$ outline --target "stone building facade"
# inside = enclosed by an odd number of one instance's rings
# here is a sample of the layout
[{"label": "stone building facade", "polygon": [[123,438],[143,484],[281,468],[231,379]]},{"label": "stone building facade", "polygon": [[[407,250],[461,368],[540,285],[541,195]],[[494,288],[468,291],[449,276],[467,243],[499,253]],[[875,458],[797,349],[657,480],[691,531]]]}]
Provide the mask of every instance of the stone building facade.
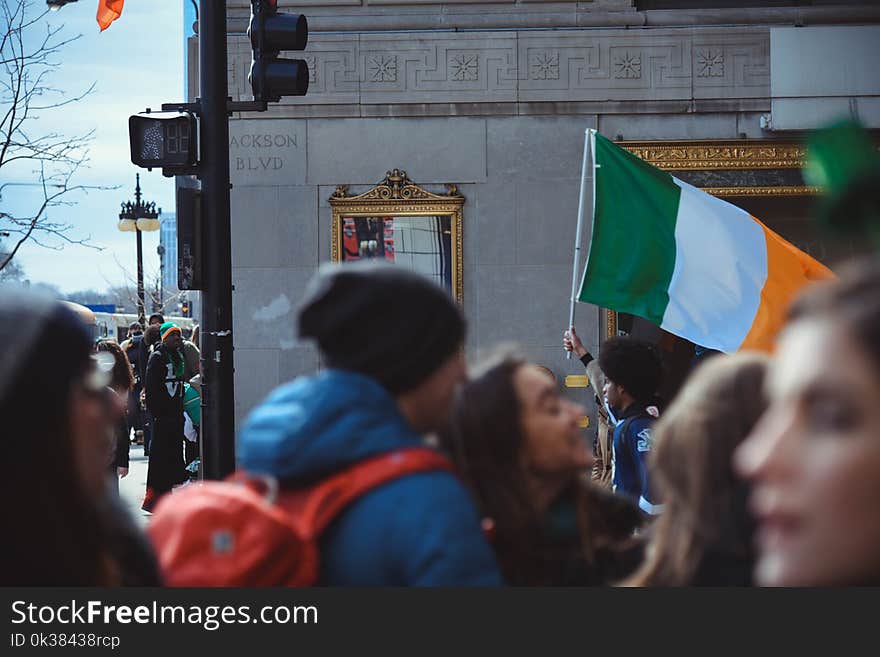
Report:
[{"label": "stone building facade", "polygon": [[[466,347],[471,357],[501,341],[519,341],[530,357],[562,376],[583,373],[577,362],[565,360],[560,338],[567,325],[584,132],[589,127],[639,150],[639,154],[698,185],[729,195],[791,240],[830,263],[857,250],[853,245],[830,244],[816,235],[808,220],[811,195],[800,177],[797,133],[772,131],[774,70],[771,52],[781,29],[862,28],[859,39],[879,42],[880,8],[868,2],[794,8],[742,8],[743,3],[642,3],[630,0],[547,2],[541,0],[451,1],[439,4],[408,0],[305,0],[297,3],[279,2],[279,10],[305,13],[311,32],[303,57],[310,67],[309,94],[273,105],[267,113],[235,115],[230,123],[236,409],[237,422],[275,385],[321,367],[315,350],[295,340],[295,308],[310,276],[331,256],[331,195],[342,184],[354,195],[371,189],[396,167],[405,171],[413,182],[437,194],[453,183],[465,200],[462,214],[463,306],[470,325]],[[246,0],[228,0],[229,88],[234,100],[248,100],[251,47],[245,34],[251,4]],[[612,326],[610,313],[578,303],[576,325],[593,352]],[[869,82],[829,94],[859,100],[870,120],[879,93]],[[819,88],[807,107],[818,108],[825,93]]]}]

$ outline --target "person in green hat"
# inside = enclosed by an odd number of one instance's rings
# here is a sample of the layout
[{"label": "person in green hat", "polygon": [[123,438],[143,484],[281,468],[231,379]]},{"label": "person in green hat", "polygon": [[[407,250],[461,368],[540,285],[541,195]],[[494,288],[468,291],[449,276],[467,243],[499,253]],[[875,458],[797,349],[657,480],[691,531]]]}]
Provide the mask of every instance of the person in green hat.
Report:
[{"label": "person in green hat", "polygon": [[144,385],[146,406],[153,418],[151,446],[149,459],[146,494],[142,506],[145,511],[151,511],[160,497],[188,478],[184,468],[182,442],[184,438],[184,422],[185,364],[181,348],[183,340],[180,327],[172,322],[165,322],[159,327],[161,343],[155,347],[148,361]]}]

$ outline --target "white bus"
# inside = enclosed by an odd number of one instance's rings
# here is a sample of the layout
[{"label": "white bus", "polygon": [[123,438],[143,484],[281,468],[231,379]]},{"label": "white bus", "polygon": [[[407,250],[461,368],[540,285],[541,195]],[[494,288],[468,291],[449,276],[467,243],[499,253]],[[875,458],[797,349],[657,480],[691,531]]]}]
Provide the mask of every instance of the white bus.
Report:
[{"label": "white bus", "polygon": [[[127,338],[129,325],[138,320],[138,314],[94,312],[97,329],[97,338],[115,340],[120,343]],[[181,328],[184,338],[188,339],[191,335],[193,329],[197,323],[194,318],[178,316],[165,316],[166,321],[174,322]]]}]

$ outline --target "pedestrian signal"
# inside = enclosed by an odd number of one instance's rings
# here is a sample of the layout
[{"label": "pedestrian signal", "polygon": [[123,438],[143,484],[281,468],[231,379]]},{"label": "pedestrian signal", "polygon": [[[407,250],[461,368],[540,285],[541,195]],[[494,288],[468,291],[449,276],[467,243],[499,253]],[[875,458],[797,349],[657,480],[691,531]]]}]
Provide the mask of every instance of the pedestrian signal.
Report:
[{"label": "pedestrian signal", "polygon": [[196,117],[190,112],[157,112],[153,113],[148,112],[129,117],[130,149],[132,164],[149,169],[154,167],[163,169],[163,174],[167,176],[177,175],[191,172],[197,163],[197,126]]}]

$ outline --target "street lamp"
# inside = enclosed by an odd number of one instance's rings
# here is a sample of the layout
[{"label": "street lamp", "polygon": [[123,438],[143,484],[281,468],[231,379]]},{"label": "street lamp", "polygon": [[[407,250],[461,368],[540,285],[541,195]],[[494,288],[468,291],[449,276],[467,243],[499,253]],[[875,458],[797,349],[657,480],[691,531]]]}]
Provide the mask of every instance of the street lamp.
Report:
[{"label": "street lamp", "polygon": [[150,232],[158,230],[160,226],[159,216],[161,215],[161,207],[157,212],[155,202],[142,202],[139,180],[139,174],[136,174],[135,202],[128,201],[121,204],[122,209],[119,215],[118,227],[120,231],[129,232],[136,232],[137,238],[137,278],[138,314],[140,323],[145,326],[145,299],[143,275],[142,241],[141,232]]},{"label": "street lamp", "polygon": [[160,305],[158,312],[164,312],[164,263],[165,249],[164,245],[160,243],[157,247],[157,253],[159,257],[160,265],[159,288],[159,294],[158,301]]}]

